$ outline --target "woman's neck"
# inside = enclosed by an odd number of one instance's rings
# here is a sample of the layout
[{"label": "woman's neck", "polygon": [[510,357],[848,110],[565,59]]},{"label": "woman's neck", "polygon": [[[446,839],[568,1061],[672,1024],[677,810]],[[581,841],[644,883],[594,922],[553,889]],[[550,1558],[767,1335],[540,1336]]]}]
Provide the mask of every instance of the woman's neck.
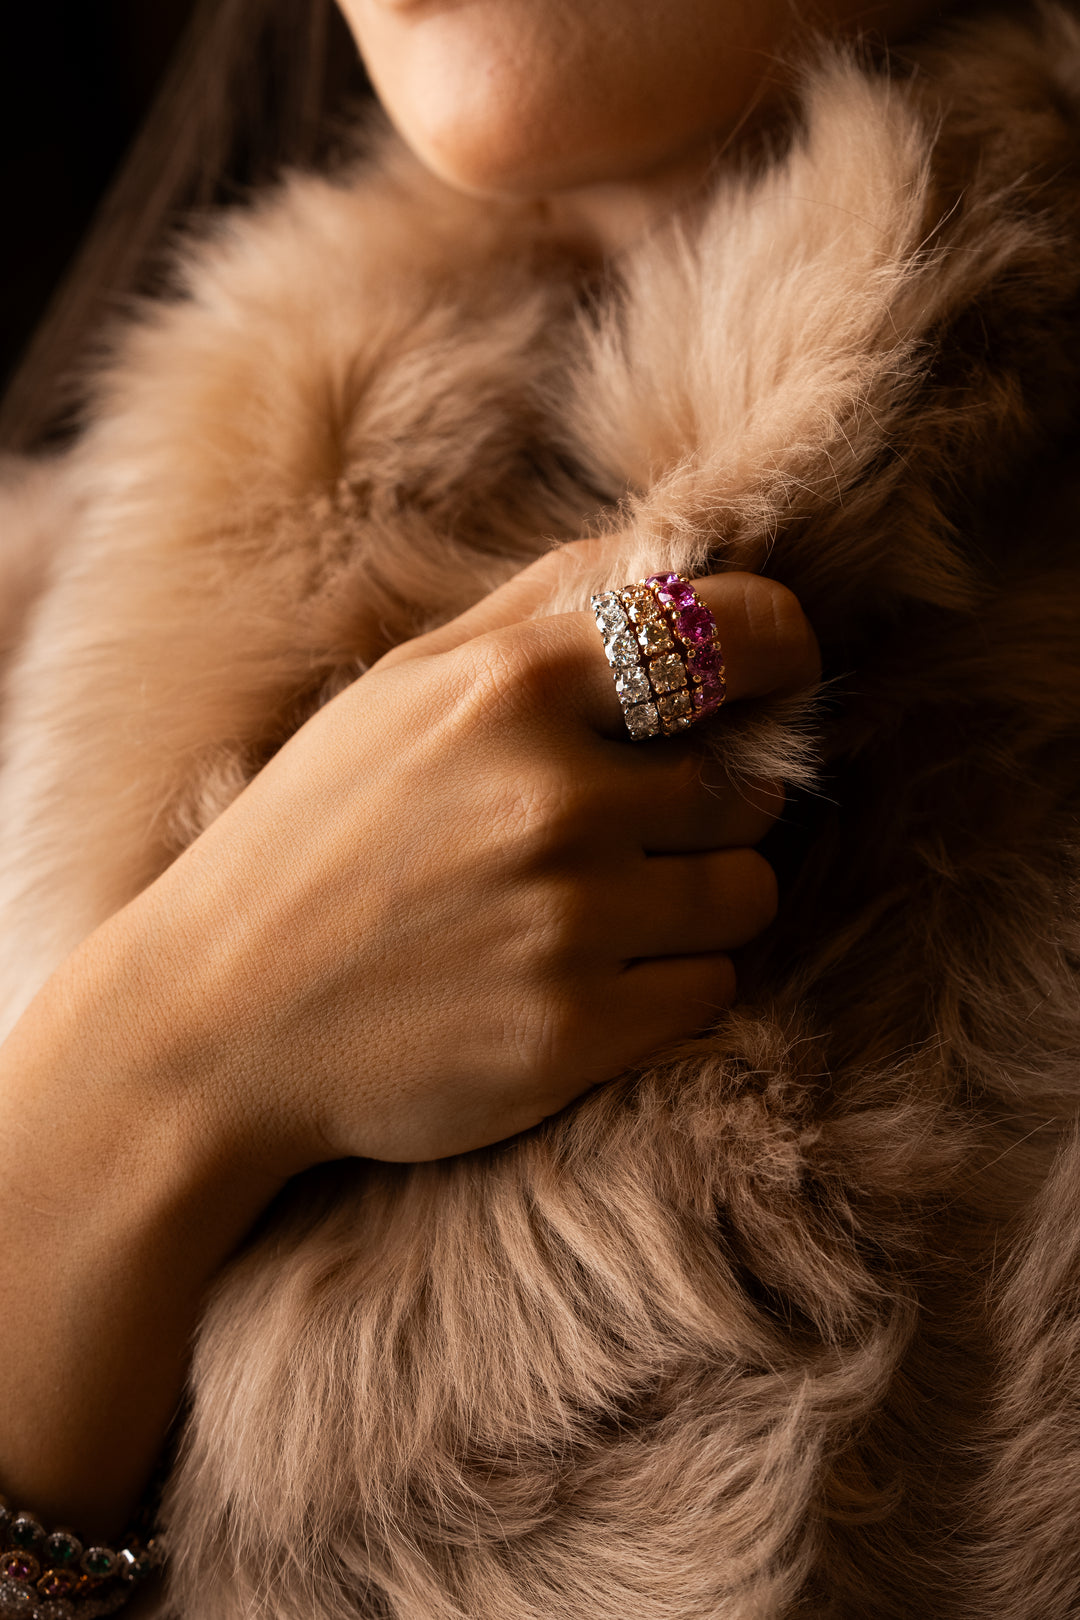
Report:
[{"label": "woman's neck", "polygon": [[[591,250],[605,256],[618,252],[676,214],[688,215],[708,195],[711,180],[728,164],[743,163],[765,144],[775,145],[792,110],[792,84],[799,65],[809,51],[818,48],[826,32],[823,19],[804,9],[782,54],[777,56],[775,71],[759,79],[757,91],[732,127],[706,133],[652,171],[623,179],[553,192],[538,201],[559,234],[579,239]],[[877,53],[894,46],[920,28],[943,19],[956,7],[927,0],[898,0],[875,5],[872,0],[839,29],[842,36],[859,39]],[[837,36],[834,6],[829,35]]]}]

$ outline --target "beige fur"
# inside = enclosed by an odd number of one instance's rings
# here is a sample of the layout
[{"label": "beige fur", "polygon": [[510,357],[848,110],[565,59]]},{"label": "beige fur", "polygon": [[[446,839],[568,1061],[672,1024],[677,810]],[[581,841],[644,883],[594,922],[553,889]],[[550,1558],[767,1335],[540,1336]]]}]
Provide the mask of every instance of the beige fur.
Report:
[{"label": "beige fur", "polygon": [[53,461],[43,458],[39,462],[13,457],[0,457],[0,533],[4,538],[0,551],[0,678],[19,647],[34,603],[43,590],[60,538],[78,525],[79,513],[70,484]]},{"label": "beige fur", "polygon": [[513,1142],[442,1165],[328,1167],[295,1183],[216,1290],[196,1346],[189,1431],[167,1498],[174,1612],[185,1619],[754,1620],[822,1616],[1056,1620],[1080,1614],[1080,1146],[1053,1153],[1078,1100],[1074,825],[1080,797],[1079,499],[1059,467],[1080,384],[1080,27],[1071,8],[1051,4],[1011,18],[991,13],[883,72],[830,57],[808,73],[802,119],[788,146],[748,175],[720,173],[706,206],[598,275],[533,209],[473,203],[445,193],[392,148],[342,180],[297,179],[191,252],[183,298],[150,309],[124,337],[57,496],[80,507],[8,677],[0,791],[3,993],[9,1022],[61,955],[211,820],[313,705],[392,642],[453,613],[554,540],[618,525],[629,535],[619,567],[549,606],[581,607],[588,590],[660,564],[764,569],[795,588],[820,634],[830,683],[815,737],[805,705],[731,708],[715,746],[731,772],[778,768],[803,787],[774,855],[787,879],[780,919],[741,964],[742,1004],[712,1031]]}]

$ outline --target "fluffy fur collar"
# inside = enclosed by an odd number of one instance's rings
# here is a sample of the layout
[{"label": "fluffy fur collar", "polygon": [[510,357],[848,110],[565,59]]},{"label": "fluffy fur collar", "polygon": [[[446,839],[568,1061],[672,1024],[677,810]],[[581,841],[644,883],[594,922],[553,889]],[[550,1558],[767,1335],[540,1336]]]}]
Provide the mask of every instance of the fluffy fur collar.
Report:
[{"label": "fluffy fur collar", "polygon": [[[15,471],[5,499],[9,666],[0,772],[2,983],[9,1021],[60,957],[213,818],[311,707],[391,642],[456,611],[555,539],[616,525],[630,537],[614,579],[584,581],[580,594],[658,565],[765,569],[795,589],[821,637],[830,685],[818,717],[765,705],[732,714],[716,746],[730,772],[778,770],[803,787],[775,853],[787,880],[780,919],[744,964],[745,1001],[710,1034],[511,1143],[443,1165],[334,1167],[297,1183],[217,1289],[196,1348],[189,1433],[168,1494],[175,1610],[187,1620],[390,1617],[394,1620],[768,1620],[781,1616],[1061,1618],[1080,1614],[1075,1498],[1080,1479],[1080,1152],[1060,1137],[1076,1106],[1077,1016],[1071,839],[1080,797],[1077,503],[1060,464],[1080,380],[1080,24],[1066,6],[971,21],[884,72],[831,58],[807,74],[803,118],[788,147],[750,175],[721,173],[704,212],[628,252],[599,282],[529,209],[476,204],[445,193],[392,150],[341,179],[297,178],[190,254],[182,298],[153,307],[123,336],[84,439],[60,469]],[[57,537],[46,581],[38,563],[44,534]]]}]

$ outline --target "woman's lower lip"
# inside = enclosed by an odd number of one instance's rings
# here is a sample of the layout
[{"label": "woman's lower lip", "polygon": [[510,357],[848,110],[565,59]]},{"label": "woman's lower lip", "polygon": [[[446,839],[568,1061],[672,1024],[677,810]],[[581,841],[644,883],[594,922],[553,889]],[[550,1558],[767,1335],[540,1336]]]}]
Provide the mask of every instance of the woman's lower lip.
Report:
[{"label": "woman's lower lip", "polygon": [[367,3],[377,10],[399,14],[414,13],[431,13],[460,8],[463,4],[467,4],[469,0],[367,0]]}]

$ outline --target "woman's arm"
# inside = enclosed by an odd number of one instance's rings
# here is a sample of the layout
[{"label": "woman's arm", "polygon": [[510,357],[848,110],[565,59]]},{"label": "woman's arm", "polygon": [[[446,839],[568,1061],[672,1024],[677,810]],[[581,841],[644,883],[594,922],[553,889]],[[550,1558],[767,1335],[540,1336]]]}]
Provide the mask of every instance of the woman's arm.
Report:
[{"label": "woman's arm", "polygon": [[107,1536],[127,1524],[180,1398],[192,1328],[208,1283],[282,1181],[232,1128],[205,1089],[182,1077],[175,1047],[183,1010],[146,991],[150,952],[138,908],[130,908],[93,935],[38,996],[0,1050],[0,1479],[13,1503],[90,1534]]},{"label": "woman's arm", "polygon": [[[523,602],[565,557],[545,560],[456,624],[386,658],[303,727],[219,819],[142,895],[93,934],[48,983],[0,1050],[0,1481],[21,1504],[95,1532],[120,1529],[143,1487],[180,1393],[190,1341],[209,1281],[287,1177],[320,1161],[352,1154],[407,1162],[470,1150],[524,1129],[673,1040],[703,1027],[734,993],[729,951],[761,930],[775,909],[772,873],[752,849],[777,812],[775,789],[759,803],[705,785],[693,737],[630,745],[591,615],[578,613],[518,624]],[[765,580],[731,575],[701,583],[726,637],[733,697],[809,686],[817,676],[815,641],[791,594]]]}]

